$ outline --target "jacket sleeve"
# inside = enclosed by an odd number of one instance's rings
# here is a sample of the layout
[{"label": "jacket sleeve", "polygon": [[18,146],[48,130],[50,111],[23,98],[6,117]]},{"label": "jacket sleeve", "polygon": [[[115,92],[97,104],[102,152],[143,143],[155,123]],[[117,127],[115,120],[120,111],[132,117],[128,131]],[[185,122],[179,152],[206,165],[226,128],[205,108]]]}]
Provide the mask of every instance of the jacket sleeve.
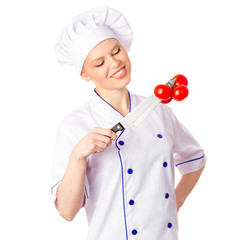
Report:
[{"label": "jacket sleeve", "polygon": [[[70,155],[73,149],[79,140],[71,131],[69,126],[67,124],[61,123],[58,129],[57,135],[56,137],[55,146],[53,154],[52,167],[52,182],[51,191],[56,208],[57,207],[56,202],[56,200],[57,190],[65,173]],[[85,176],[85,202],[88,197],[88,191],[89,186],[88,183],[87,176]]]},{"label": "jacket sleeve", "polygon": [[195,139],[184,126],[180,123],[172,111],[173,134],[173,148],[172,148],[174,156],[174,161],[175,165],[178,169],[182,175],[196,171],[200,169],[205,165],[206,161],[206,157],[204,151],[199,144]]}]

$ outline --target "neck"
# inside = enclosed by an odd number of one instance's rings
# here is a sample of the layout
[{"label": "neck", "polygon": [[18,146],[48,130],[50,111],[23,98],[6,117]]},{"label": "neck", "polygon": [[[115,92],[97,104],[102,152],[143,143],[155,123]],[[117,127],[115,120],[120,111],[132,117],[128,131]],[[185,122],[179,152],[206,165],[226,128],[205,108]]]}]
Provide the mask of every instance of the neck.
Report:
[{"label": "neck", "polygon": [[100,89],[96,88],[95,91],[107,102],[120,113],[124,116],[125,116],[129,113],[130,109],[130,105],[129,96],[128,90],[126,88],[115,90],[110,90]]}]

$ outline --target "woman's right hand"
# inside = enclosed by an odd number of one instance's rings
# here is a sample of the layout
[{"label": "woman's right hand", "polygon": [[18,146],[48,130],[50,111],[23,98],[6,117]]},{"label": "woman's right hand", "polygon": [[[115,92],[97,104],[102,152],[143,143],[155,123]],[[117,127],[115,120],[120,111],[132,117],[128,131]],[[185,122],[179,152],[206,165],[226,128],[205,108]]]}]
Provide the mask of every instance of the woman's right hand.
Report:
[{"label": "woman's right hand", "polygon": [[112,140],[116,140],[117,136],[117,134],[111,130],[98,127],[95,127],[84,137],[80,140],[74,148],[71,154],[74,158],[76,158],[80,160],[82,159],[86,160],[86,159],[90,154],[103,152],[106,148],[112,144]]}]

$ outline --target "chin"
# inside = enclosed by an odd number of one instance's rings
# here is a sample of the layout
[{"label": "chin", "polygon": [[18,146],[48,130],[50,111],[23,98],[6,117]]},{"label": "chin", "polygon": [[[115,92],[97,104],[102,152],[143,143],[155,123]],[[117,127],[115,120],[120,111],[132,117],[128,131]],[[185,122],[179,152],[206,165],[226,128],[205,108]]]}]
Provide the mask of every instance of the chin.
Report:
[{"label": "chin", "polygon": [[131,79],[129,76],[126,76],[126,80],[125,78],[123,82],[123,87],[125,87],[130,83]]}]

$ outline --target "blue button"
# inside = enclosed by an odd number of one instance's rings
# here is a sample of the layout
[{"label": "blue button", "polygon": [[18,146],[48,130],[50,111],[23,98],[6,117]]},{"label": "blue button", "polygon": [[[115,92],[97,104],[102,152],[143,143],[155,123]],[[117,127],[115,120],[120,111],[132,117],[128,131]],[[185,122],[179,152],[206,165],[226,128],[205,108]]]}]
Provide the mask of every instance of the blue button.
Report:
[{"label": "blue button", "polygon": [[160,134],[157,135],[158,138],[162,138],[163,136]]},{"label": "blue button", "polygon": [[166,163],[168,162],[164,162],[163,165],[163,167],[167,167],[168,164]]},{"label": "blue button", "polygon": [[128,170],[128,174],[132,174],[133,172],[133,171],[130,167]]},{"label": "blue button", "polygon": [[168,228],[172,228],[172,223],[168,223]]},{"label": "blue button", "polygon": [[119,141],[119,145],[123,146],[124,145],[124,141]]},{"label": "blue button", "polygon": [[137,230],[135,228],[133,231],[132,229],[132,234],[135,235],[137,234]]},{"label": "blue button", "polygon": [[166,193],[165,196],[166,199],[170,198],[169,197],[169,193]]},{"label": "blue button", "polygon": [[134,200],[130,200],[129,203],[130,205],[134,205],[135,201],[134,203]]}]

